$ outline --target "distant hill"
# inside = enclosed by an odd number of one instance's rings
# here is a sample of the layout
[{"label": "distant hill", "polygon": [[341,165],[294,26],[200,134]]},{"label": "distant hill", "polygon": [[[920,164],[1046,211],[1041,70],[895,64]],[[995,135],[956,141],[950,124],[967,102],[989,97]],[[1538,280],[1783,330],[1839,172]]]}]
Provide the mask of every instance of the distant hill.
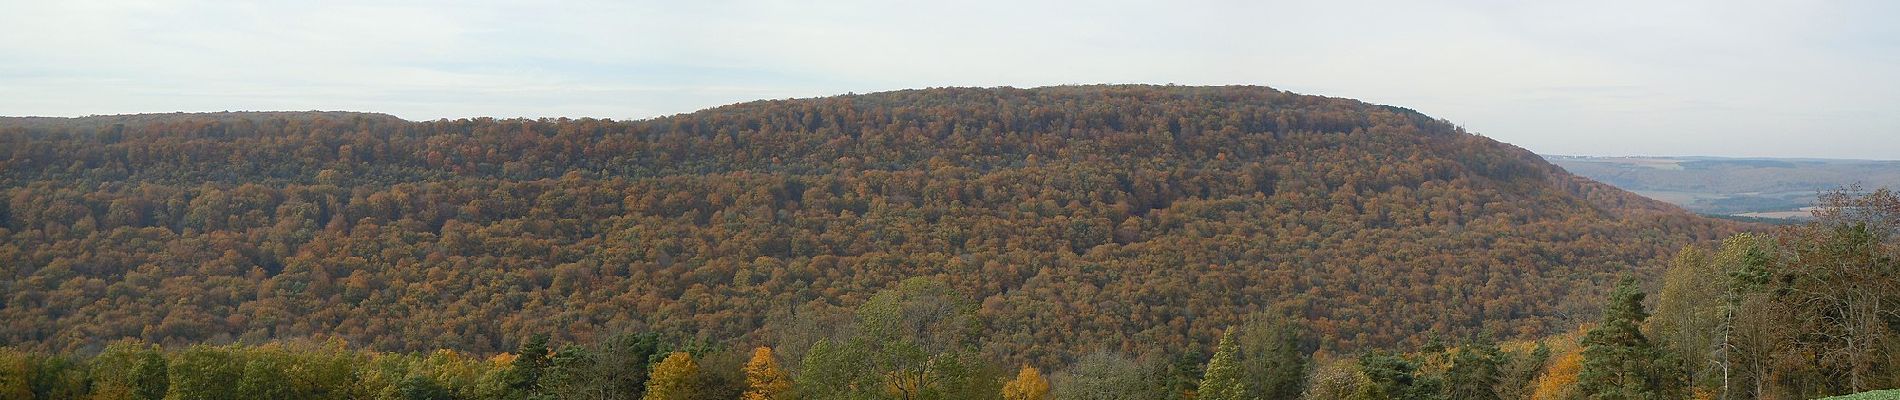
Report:
[{"label": "distant hill", "polygon": [[376,349],[501,351],[540,331],[567,342],[628,330],[659,331],[724,343],[760,343],[827,313],[839,312],[908,277],[935,277],[974,299],[984,323],[986,353],[998,359],[1053,361],[1096,349],[1198,348],[1249,313],[1278,308],[1303,319],[1333,347],[1345,349],[1489,333],[1523,338],[1565,330],[1597,312],[1601,292],[1620,274],[1657,275],[1657,261],[1685,245],[1719,238],[1746,226],[1702,217],[1565,172],[1526,150],[1475,135],[1412,110],[1256,87],[1084,86],[1029,89],[927,89],[809,99],[750,102],[644,121],[486,119],[412,122],[374,114],[199,114],[0,121],[0,321],[0,344],[71,350],[126,336],[169,344],[325,336]]},{"label": "distant hill", "polygon": [[113,126],[136,126],[173,121],[207,119],[225,121],[246,120],[256,122],[272,120],[325,118],[330,119],[341,119],[362,118],[387,121],[396,121],[401,119],[387,114],[337,111],[229,111],[202,113],[163,113],[108,115],[77,117],[14,117],[0,116],[0,127],[58,130],[104,130]]},{"label": "distant hill", "polygon": [[1773,158],[1669,157],[1602,157],[1546,155],[1546,159],[1568,171],[1647,196],[1679,205],[1697,213],[1772,218],[1803,218],[1808,214],[1801,209],[1812,205],[1818,193],[1857,184],[1869,189],[1881,187],[1900,188],[1900,161]]}]

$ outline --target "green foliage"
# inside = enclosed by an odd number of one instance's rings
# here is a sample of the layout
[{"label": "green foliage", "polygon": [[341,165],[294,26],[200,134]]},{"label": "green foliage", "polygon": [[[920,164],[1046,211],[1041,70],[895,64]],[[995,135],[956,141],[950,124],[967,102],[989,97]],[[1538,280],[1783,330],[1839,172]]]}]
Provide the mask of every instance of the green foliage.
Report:
[{"label": "green foliage", "polygon": [[244,378],[246,365],[227,348],[215,347],[204,345],[196,345],[187,348],[174,355],[169,364],[168,400],[207,400],[240,399],[232,390],[232,386]]},{"label": "green foliage", "polygon": [[795,377],[795,385],[801,398],[817,400],[842,400],[878,398],[880,386],[877,375],[869,368],[870,364],[862,361],[868,356],[856,341],[838,343],[828,340],[821,340],[807,351],[800,369],[801,373]]},{"label": "green foliage", "polygon": [[1500,364],[1504,362],[1506,357],[1495,344],[1487,339],[1483,339],[1463,345],[1457,349],[1445,374],[1444,382],[1445,396],[1450,399],[1473,400],[1496,400],[1500,399],[1497,389],[1501,382]]},{"label": "green foliage", "polygon": [[1239,400],[1251,398],[1247,390],[1247,384],[1240,360],[1240,350],[1234,339],[1234,329],[1229,329],[1224,332],[1216,348],[1214,355],[1208,363],[1204,375],[1199,384],[1196,399],[1207,400]]},{"label": "green foliage", "polygon": [[125,339],[108,345],[88,362],[91,385],[90,393],[94,398],[113,399],[157,399],[165,394],[161,385],[156,392],[156,396],[146,396],[150,393],[139,393],[141,375],[151,375],[151,366],[144,366],[148,355],[158,359],[157,381],[165,381],[162,356],[151,345]]},{"label": "green foliage", "polygon": [[1680,370],[1673,367],[1663,353],[1639,329],[1649,315],[1643,303],[1645,295],[1637,288],[1634,279],[1623,279],[1608,298],[1601,322],[1587,332],[1582,342],[1584,346],[1582,368],[1578,377],[1578,387],[1588,398],[1610,400],[1671,399],[1681,398]]},{"label": "green foliage", "polygon": [[24,399],[31,398],[35,395],[31,383],[34,372],[35,364],[29,354],[10,347],[0,347],[0,397],[12,399]]},{"label": "green foliage", "polygon": [[454,398],[449,391],[429,376],[423,375],[409,375],[400,381],[396,389],[399,399],[404,400],[449,400]]},{"label": "green foliage", "polygon": [[902,281],[896,288],[879,292],[857,310],[858,327],[874,373],[885,378],[880,384],[892,388],[902,399],[923,399],[944,398],[974,383],[969,380],[976,367],[973,359],[977,336],[981,326],[967,300],[942,282],[925,278],[913,278]]},{"label": "green foliage", "polygon": [[156,348],[138,352],[133,364],[128,372],[127,381],[130,391],[129,398],[136,400],[159,400],[164,398],[169,389],[169,376],[167,362]]},{"label": "green foliage", "polygon": [[1276,314],[1253,314],[1239,327],[1235,338],[1241,352],[1240,360],[1247,389],[1247,397],[1263,399],[1292,399],[1300,396],[1309,371],[1308,346],[1308,331],[1305,325],[1294,319]]},{"label": "green foliage", "polygon": [[1193,399],[1195,391],[1198,387],[1200,378],[1204,375],[1204,365],[1202,360],[1209,359],[1198,349],[1191,348],[1173,355],[1171,360],[1157,368],[1156,374],[1165,394],[1160,398],[1177,399]]},{"label": "green foliage", "polygon": [[286,375],[289,366],[277,357],[254,357],[243,363],[243,376],[238,380],[232,393],[238,398],[245,399],[287,399],[292,397],[292,383]]},{"label": "green foliage", "polygon": [[1152,368],[1113,352],[1099,351],[1081,357],[1065,371],[1053,376],[1051,396],[1058,400],[1110,400],[1133,399],[1163,399],[1168,397],[1163,386],[1152,374]]},{"label": "green foliage", "polygon": [[1310,378],[1305,391],[1298,398],[1306,400],[1369,400],[1383,393],[1376,393],[1375,384],[1368,375],[1361,371],[1356,361],[1351,359],[1337,359],[1330,362],[1320,363]]},{"label": "green foliage", "polygon": [[521,344],[512,365],[512,372],[511,379],[508,385],[513,392],[532,395],[540,393],[542,377],[553,364],[551,357],[549,345],[550,336],[544,333],[537,333]]},{"label": "green foliage", "polygon": [[1900,399],[1900,390],[1878,390],[1846,395],[1836,396],[1819,399],[1820,400],[1887,400]]},{"label": "green foliage", "polygon": [[1418,374],[1418,364],[1399,355],[1374,351],[1361,356],[1358,360],[1360,371],[1365,377],[1364,383],[1354,398],[1379,400],[1388,399],[1415,400],[1434,399],[1441,390],[1442,383],[1436,378]]}]

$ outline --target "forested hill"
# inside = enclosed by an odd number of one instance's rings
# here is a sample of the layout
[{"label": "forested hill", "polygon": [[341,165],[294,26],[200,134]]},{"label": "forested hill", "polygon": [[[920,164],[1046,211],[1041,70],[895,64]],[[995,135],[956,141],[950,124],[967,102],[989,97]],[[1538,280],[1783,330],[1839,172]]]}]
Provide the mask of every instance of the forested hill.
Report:
[{"label": "forested hill", "polygon": [[936,89],[747,103],[643,121],[478,119],[411,122],[375,114],[183,114],[100,120],[0,119],[0,293],[0,344],[73,351],[126,336],[167,344],[335,336],[372,349],[506,351],[534,332],[576,342],[624,331],[655,331],[737,345],[776,342],[795,336],[908,277],[933,277],[972,299],[991,358],[1053,362],[1087,351],[1202,348],[1246,314],[1273,309],[1305,318],[1329,347],[1345,349],[1489,332],[1523,338],[1571,328],[1595,315],[1601,295],[1621,272],[1657,277],[1657,260],[1692,242],[1716,239],[1740,228],[1570,175],[1528,152],[1403,108],[1254,87],[1086,86],[1027,89]]}]

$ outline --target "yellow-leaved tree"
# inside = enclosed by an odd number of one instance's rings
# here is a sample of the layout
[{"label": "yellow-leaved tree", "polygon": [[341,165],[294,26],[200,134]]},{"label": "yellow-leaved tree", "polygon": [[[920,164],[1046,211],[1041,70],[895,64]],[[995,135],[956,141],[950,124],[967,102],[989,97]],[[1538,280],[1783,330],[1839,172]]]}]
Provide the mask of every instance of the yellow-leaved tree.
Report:
[{"label": "yellow-leaved tree", "polygon": [[779,366],[770,347],[761,346],[756,349],[751,359],[746,363],[744,372],[746,377],[747,389],[742,396],[742,400],[771,400],[784,399],[791,388],[791,381],[785,372]]},{"label": "yellow-leaved tree", "polygon": [[683,400],[691,398],[697,391],[695,385],[699,371],[699,366],[687,352],[673,352],[652,369],[643,400]]},{"label": "yellow-leaved tree", "polygon": [[1557,357],[1544,375],[1538,378],[1532,398],[1536,400],[1564,400],[1578,397],[1577,386],[1578,376],[1581,368],[1582,356],[1581,351],[1573,350]]},{"label": "yellow-leaved tree", "polygon": [[1002,392],[1004,400],[1047,400],[1050,389],[1050,384],[1035,367],[1024,366],[1019,372],[1016,378],[1008,382],[1003,386]]}]

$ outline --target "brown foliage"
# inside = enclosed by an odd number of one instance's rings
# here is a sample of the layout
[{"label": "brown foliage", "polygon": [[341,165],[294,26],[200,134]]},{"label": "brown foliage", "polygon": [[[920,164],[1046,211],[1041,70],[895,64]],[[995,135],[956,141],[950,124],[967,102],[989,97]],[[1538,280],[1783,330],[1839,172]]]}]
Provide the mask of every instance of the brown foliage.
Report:
[{"label": "brown foliage", "polygon": [[1593,311],[1600,281],[1691,242],[1717,238],[1735,228],[1569,175],[1526,152],[1405,109],[1252,87],[1091,86],[1032,89],[935,89],[816,99],[754,102],[644,121],[475,119],[412,122],[362,115],[241,114],[115,117],[0,125],[0,284],[5,294],[0,341],[65,351],[126,336],[171,344],[333,335],[380,350],[506,350],[528,332],[553,330],[561,340],[582,341],[628,326],[723,340],[759,336],[765,320],[802,304],[852,306],[906,277],[935,276],[976,299],[989,328],[988,354],[1047,365],[1096,348],[1195,346],[1251,312],[1272,307],[1290,310],[1342,348],[1416,341],[1415,331],[1464,336],[1487,330],[1532,338],[1564,323],[1563,314]]}]

